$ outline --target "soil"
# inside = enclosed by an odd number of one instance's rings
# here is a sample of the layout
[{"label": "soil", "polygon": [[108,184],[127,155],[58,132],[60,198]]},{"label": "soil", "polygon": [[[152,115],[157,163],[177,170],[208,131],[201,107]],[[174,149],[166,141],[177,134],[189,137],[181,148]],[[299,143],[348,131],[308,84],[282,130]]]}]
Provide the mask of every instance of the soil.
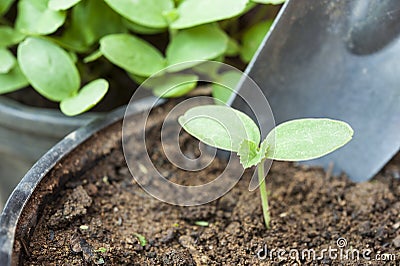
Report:
[{"label": "soil", "polygon": [[[393,254],[400,259],[400,155],[397,155],[371,182],[353,183],[345,175],[335,176],[321,169],[283,162],[274,162],[267,179],[267,185],[270,191],[270,206],[272,218],[271,230],[265,230],[258,191],[248,192],[248,186],[252,171],[247,171],[237,185],[227,194],[221,198],[205,205],[194,207],[183,207],[170,205],[153,198],[143,191],[131,176],[125,162],[121,147],[116,145],[88,171],[69,180],[59,195],[44,208],[31,238],[24,244],[23,265],[222,265],[292,265],[296,264],[357,265],[380,265],[385,263],[374,259],[386,259],[387,264],[396,265],[395,258],[381,254]],[[204,170],[194,173],[178,169],[166,161],[159,142],[161,114],[167,113],[162,107],[155,110],[147,129],[151,136],[146,140],[151,147],[151,157],[161,172],[175,182],[188,183],[200,183],[212,180],[225,168],[225,161],[217,158]],[[198,142],[182,132],[180,139],[185,152],[198,157]],[[307,251],[316,251],[316,260],[307,255]],[[279,258],[277,249],[283,249],[287,252]],[[115,127],[113,135],[120,134],[119,127]],[[350,252],[359,251],[359,262],[355,254]],[[323,250],[331,248],[331,256]],[[361,257],[363,253],[371,259]],[[299,258],[293,250],[299,251]]]}]

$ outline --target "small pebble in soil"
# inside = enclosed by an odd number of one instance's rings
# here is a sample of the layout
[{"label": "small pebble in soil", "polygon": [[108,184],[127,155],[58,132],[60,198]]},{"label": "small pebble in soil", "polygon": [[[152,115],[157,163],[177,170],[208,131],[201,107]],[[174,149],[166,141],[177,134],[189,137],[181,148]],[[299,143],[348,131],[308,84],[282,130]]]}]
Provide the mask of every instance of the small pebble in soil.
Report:
[{"label": "small pebble in soil", "polygon": [[397,236],[397,237],[392,240],[394,241],[392,241],[395,247],[398,248],[400,247],[400,235]]}]

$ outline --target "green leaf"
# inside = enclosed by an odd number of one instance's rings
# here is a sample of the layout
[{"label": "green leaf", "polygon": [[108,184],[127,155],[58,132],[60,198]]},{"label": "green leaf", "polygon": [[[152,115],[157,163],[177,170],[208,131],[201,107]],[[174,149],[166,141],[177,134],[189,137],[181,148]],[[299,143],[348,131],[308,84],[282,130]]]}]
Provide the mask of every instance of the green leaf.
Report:
[{"label": "green leaf", "polygon": [[238,151],[243,140],[248,140],[256,143],[260,143],[260,133],[258,128],[254,121],[245,114],[228,106],[208,105],[204,105],[191,108],[184,115],[179,117],[179,123],[187,132],[204,143],[214,147],[230,151]]},{"label": "green leaf", "polygon": [[55,11],[48,8],[48,0],[20,0],[18,3],[18,13],[15,24],[17,29],[23,33],[30,34],[38,34],[45,35],[50,34],[56,31],[64,22],[67,14],[63,11]]},{"label": "green leaf", "polygon": [[1,49],[0,47],[0,74],[7,73],[14,67],[16,62],[15,58],[11,52],[7,49]]},{"label": "green leaf", "polygon": [[17,58],[22,71],[32,86],[41,94],[47,98],[54,101],[59,101],[72,96],[78,91],[80,84],[80,77],[77,69],[72,60],[70,55],[58,46],[47,40],[34,37],[29,37],[26,40],[19,44]]},{"label": "green leaf", "polygon": [[226,56],[233,56],[231,57],[238,55],[240,49],[239,45],[235,39],[231,38],[229,38],[227,46],[226,53],[225,51]]},{"label": "green leaf", "polygon": [[13,4],[14,0],[1,0],[0,3],[0,15],[2,15],[6,13],[7,13],[7,12],[11,6]]},{"label": "green leaf", "polygon": [[107,248],[103,247],[98,248],[100,249],[94,250],[95,252],[99,252],[103,253],[107,252]]},{"label": "green leaf", "polygon": [[123,18],[109,7],[104,1],[92,0],[87,0],[79,3],[71,9],[71,16],[70,25],[66,27],[65,31],[61,37],[55,37],[60,44],[70,49],[80,52],[86,52],[92,49],[91,46],[97,42],[100,38],[109,34],[119,33],[123,33],[127,32],[127,29],[123,22]]},{"label": "green leaf", "polygon": [[[167,47],[166,54],[168,65],[172,65],[188,61],[201,60],[209,60],[215,58],[224,53],[227,47],[228,39],[227,35],[215,24],[209,24],[180,31],[171,41]],[[179,66],[173,67],[173,71],[177,71],[195,65],[196,63],[186,64]]]},{"label": "green leaf", "polygon": [[7,47],[18,43],[24,39],[25,37],[25,35],[10,27],[6,26],[0,26],[0,47]]},{"label": "green leaf", "polygon": [[163,13],[171,10],[174,8],[174,4],[172,0],[111,0],[104,0],[108,5],[118,13],[129,20],[140,25],[152,28],[166,28],[168,25],[167,20],[164,18]]},{"label": "green leaf", "polygon": [[243,140],[239,147],[238,154],[240,157],[240,161],[243,166],[244,169],[257,165],[266,157],[266,154],[269,148],[269,144],[265,139],[261,144],[259,148],[258,145],[252,141],[248,140]]},{"label": "green leaf", "polygon": [[141,76],[149,76],[161,70],[165,67],[165,60],[160,52],[154,47],[140,38],[127,34],[114,34],[103,37],[100,41],[100,50],[109,61],[131,73]]},{"label": "green leaf", "polygon": [[18,65],[15,65],[13,69],[7,73],[4,74],[0,74],[0,94],[11,92],[25,87],[29,85],[29,83],[21,71]]},{"label": "green leaf", "polygon": [[242,41],[242,47],[240,51],[240,55],[242,60],[247,63],[250,62],[257,50],[266,35],[269,30],[271,26],[273,21],[271,20],[267,20],[269,21],[264,21],[256,24],[251,27],[247,30],[243,36]]},{"label": "green leaf", "polygon": [[141,246],[145,246],[147,245],[147,241],[145,237],[142,235],[137,233],[133,234],[137,237]]},{"label": "green leaf", "polygon": [[193,67],[193,70],[197,73],[202,74],[206,76],[205,78],[212,80],[216,79],[219,70],[223,64],[214,63],[215,60],[211,61],[205,61]]},{"label": "green leaf", "polygon": [[126,27],[130,30],[136,33],[141,34],[149,35],[154,34],[160,33],[165,31],[165,29],[163,28],[153,28],[144,26],[133,22],[125,19],[123,22]]},{"label": "green leaf", "polygon": [[269,4],[276,5],[281,4],[285,2],[285,0],[250,0],[253,2],[263,4]]},{"label": "green leaf", "polygon": [[205,221],[195,221],[195,225],[201,226],[204,227],[208,227],[209,226],[209,222]]},{"label": "green leaf", "polygon": [[72,7],[82,0],[49,0],[48,5],[48,6],[50,9],[58,11],[59,10],[66,10]]},{"label": "green leaf", "polygon": [[101,51],[99,50],[97,50],[95,51],[89,55],[84,58],[83,61],[84,63],[88,63],[94,61],[98,59],[103,55]]},{"label": "green leaf", "polygon": [[236,87],[239,82],[242,75],[239,71],[227,71],[219,76],[217,80],[212,85],[212,96],[217,99],[216,103],[218,104],[225,103],[228,101]]},{"label": "green leaf", "polygon": [[147,77],[141,76],[133,74],[128,72],[129,73],[127,73],[132,80],[137,84],[141,84],[149,78]]},{"label": "green leaf", "polygon": [[107,81],[103,79],[98,79],[93,81],[86,85],[80,90],[78,94],[72,97],[62,100],[60,104],[60,108],[62,112],[66,115],[70,116],[74,116],[82,113],[92,108],[104,97],[108,90],[109,85]]},{"label": "green leaf", "polygon": [[179,74],[172,73],[161,76],[149,79],[148,81],[144,83],[145,86],[151,88],[154,94],[154,95],[165,98],[169,98],[180,97],[186,94],[195,88],[197,84],[198,79],[198,75],[188,74]]},{"label": "green leaf", "polygon": [[328,119],[297,119],[279,125],[269,133],[266,139],[270,146],[271,147],[266,156],[271,159],[287,161],[300,161],[314,159],[325,155],[341,147],[351,140],[353,135],[353,129],[345,122]]},{"label": "green leaf", "polygon": [[171,24],[171,28],[177,29],[181,29],[226,19],[231,18],[240,14],[245,10],[248,0],[186,0],[181,3],[177,8],[179,15],[178,19]]}]

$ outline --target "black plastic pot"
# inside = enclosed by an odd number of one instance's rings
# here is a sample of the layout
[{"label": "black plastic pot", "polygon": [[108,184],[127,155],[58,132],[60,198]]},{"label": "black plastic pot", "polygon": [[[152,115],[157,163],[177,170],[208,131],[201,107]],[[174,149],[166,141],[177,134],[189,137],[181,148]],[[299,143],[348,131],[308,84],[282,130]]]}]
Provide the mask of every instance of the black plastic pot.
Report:
[{"label": "black plastic pot", "polygon": [[23,176],[42,155],[69,133],[78,128],[88,123],[94,119],[104,115],[100,113],[89,113],[75,117],[67,117],[57,110],[32,107],[27,106],[5,97],[0,96],[0,181],[1,185],[0,190],[0,211],[2,208],[2,204]]},{"label": "black plastic pot", "polygon": [[[94,166],[99,159],[110,152],[110,150],[121,145],[121,135],[112,137],[106,132],[114,130],[119,127],[122,135],[122,128],[121,123],[124,115],[125,107],[121,107],[107,115],[90,123],[86,126],[79,129],[71,133],[46,153],[27,173],[12,193],[5,206],[0,218],[0,265],[4,266],[11,265],[18,265],[21,254],[24,250],[24,240],[32,233],[42,209],[46,204],[54,198],[69,178],[73,176],[79,176],[88,169]],[[150,97],[142,99],[135,104],[134,112],[139,112],[152,106],[154,102],[154,98]]]}]

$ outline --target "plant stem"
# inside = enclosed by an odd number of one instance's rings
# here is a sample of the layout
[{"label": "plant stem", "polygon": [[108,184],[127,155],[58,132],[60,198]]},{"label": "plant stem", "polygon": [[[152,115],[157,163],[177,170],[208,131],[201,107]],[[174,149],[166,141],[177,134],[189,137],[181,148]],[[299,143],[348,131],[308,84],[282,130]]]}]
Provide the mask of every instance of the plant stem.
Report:
[{"label": "plant stem", "polygon": [[266,181],[264,178],[264,165],[265,159],[258,164],[258,177],[260,184],[260,188],[259,186],[260,191],[262,207],[263,211],[264,221],[267,229],[270,229],[270,215],[269,211],[268,198],[266,186]]}]

